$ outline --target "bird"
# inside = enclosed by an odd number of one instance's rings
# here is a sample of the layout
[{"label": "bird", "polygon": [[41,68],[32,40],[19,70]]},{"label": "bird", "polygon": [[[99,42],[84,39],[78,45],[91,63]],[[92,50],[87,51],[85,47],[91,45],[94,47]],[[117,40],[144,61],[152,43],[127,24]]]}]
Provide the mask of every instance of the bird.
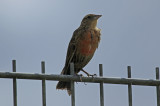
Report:
[{"label": "bird", "polygon": [[[93,76],[87,72],[83,69],[89,62],[92,58],[95,52],[98,47],[101,37],[101,29],[97,28],[97,24],[98,20],[102,15],[91,14],[87,14],[82,20],[80,26],[74,31],[71,39],[69,43],[66,58],[65,65],[61,73],[61,75],[70,75],[70,63],[74,63],[74,73],[78,75],[79,72],[82,71],[88,75],[86,76]],[[69,95],[71,95],[71,84],[70,82],[60,81],[57,84],[56,89],[67,90]]]}]

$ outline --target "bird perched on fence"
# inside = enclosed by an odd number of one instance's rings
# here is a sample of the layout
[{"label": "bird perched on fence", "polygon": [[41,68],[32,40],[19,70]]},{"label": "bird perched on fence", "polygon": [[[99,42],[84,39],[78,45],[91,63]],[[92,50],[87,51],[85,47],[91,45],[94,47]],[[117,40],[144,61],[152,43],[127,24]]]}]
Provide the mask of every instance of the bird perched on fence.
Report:
[{"label": "bird perched on fence", "polygon": [[[98,45],[100,41],[100,29],[96,27],[97,25],[97,20],[103,15],[88,14],[83,18],[81,23],[78,29],[75,30],[68,46],[68,50],[67,52],[65,65],[61,73],[61,75],[70,75],[70,63],[73,62],[74,64],[74,68],[75,74],[76,74],[81,71],[85,72],[87,75],[88,76],[93,76],[83,70],[83,66],[84,68],[92,58],[95,52],[95,51],[98,47]],[[56,87],[56,89],[65,89],[67,90],[69,95],[71,94],[71,86],[70,82],[60,81],[59,81]]]}]

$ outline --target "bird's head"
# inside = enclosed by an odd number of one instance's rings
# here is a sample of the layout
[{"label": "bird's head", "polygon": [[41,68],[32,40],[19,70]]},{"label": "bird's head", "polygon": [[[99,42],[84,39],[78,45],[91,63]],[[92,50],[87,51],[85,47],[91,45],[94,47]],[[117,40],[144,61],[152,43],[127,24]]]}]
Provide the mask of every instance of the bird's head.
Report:
[{"label": "bird's head", "polygon": [[97,22],[97,21],[102,15],[89,14],[85,16],[82,20],[80,27],[84,27],[87,28],[92,29],[96,28]]}]

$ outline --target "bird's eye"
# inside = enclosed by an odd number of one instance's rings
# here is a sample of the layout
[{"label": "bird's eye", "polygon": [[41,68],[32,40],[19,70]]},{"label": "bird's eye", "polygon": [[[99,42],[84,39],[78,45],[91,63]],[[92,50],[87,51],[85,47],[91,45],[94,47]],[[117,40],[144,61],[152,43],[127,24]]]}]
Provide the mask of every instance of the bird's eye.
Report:
[{"label": "bird's eye", "polygon": [[89,19],[92,17],[90,16],[86,17]]}]

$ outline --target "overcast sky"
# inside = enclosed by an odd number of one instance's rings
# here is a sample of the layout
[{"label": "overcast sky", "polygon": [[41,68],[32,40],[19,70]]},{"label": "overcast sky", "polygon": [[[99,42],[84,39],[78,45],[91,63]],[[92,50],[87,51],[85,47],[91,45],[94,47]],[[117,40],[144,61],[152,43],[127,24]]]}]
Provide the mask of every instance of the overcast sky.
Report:
[{"label": "overcast sky", "polygon": [[[132,77],[136,78],[155,79],[155,67],[160,66],[160,0],[101,0],[97,1],[89,0],[78,0],[80,1],[72,0],[0,0],[0,71],[5,72],[12,72],[11,62],[13,59],[17,59],[17,72],[34,73],[41,73],[41,61],[46,61],[46,74],[59,74],[64,66],[68,44],[75,29],[78,28],[82,19],[85,15],[90,13],[103,15],[98,22],[98,27],[102,30],[101,33],[102,36],[100,44],[93,58],[85,68],[86,71],[90,73],[98,73],[98,65],[103,64],[105,77],[114,77],[127,78],[127,67],[128,65],[132,66]],[[25,80],[18,80],[18,106],[42,106],[41,91],[41,81]],[[99,106],[99,84],[94,84],[88,83],[85,86],[82,82],[77,84],[75,84],[76,106]],[[104,87],[105,106],[128,106],[128,101],[127,86],[121,85],[105,84]],[[156,87],[137,86],[133,86],[133,106],[156,106]],[[70,106],[70,98],[66,91],[58,90],[55,87],[58,81],[46,81],[47,99],[47,106]],[[0,106],[13,106],[12,85],[12,79],[0,79]]]}]

